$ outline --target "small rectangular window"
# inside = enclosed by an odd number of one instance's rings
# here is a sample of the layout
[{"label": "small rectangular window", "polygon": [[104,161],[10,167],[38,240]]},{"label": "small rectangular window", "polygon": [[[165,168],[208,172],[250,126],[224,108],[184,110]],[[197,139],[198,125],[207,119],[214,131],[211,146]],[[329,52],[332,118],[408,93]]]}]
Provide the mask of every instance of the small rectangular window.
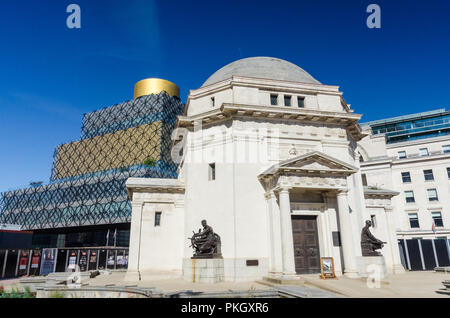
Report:
[{"label": "small rectangular window", "polygon": [[443,222],[441,212],[432,212],[432,218],[434,223],[436,227],[443,227]]},{"label": "small rectangular window", "polygon": [[428,150],[427,148],[422,148],[418,151],[420,151],[420,156],[422,157],[427,156],[429,155]]},{"label": "small rectangular window", "polygon": [[155,212],[155,220],[154,224],[155,228],[156,226],[160,226],[161,220],[161,218],[162,212]]},{"label": "small rectangular window", "polygon": [[433,170],[431,169],[429,170],[425,170],[423,171],[424,175],[425,182],[426,181],[433,181],[434,179]]},{"label": "small rectangular window", "polygon": [[216,179],[216,168],[215,163],[211,163],[210,165],[209,163],[209,180],[211,181]]},{"label": "small rectangular window", "polygon": [[291,96],[289,95],[284,95],[284,105],[290,107],[291,105]]},{"label": "small rectangular window", "polygon": [[446,145],[442,146],[442,149],[443,153],[450,153],[450,145]]},{"label": "small rectangular window", "polygon": [[398,153],[398,157],[399,159],[403,159],[407,157],[406,155],[406,151],[399,151]]},{"label": "small rectangular window", "polygon": [[211,97],[211,103],[212,107],[215,107],[215,97]]},{"label": "small rectangular window", "polygon": [[411,181],[411,179],[410,172],[402,172],[401,174],[403,183],[410,183]]},{"label": "small rectangular window", "polygon": [[448,177],[450,180],[450,167],[448,167],[447,170]]},{"label": "small rectangular window", "polygon": [[439,201],[438,200],[437,190],[435,189],[428,189],[427,192],[429,201],[431,202],[435,201]]},{"label": "small rectangular window", "polygon": [[304,97],[297,97],[298,105],[299,108],[303,108],[305,107],[304,104],[304,99],[305,101]]},{"label": "small rectangular window", "polygon": [[414,193],[413,191],[405,191],[405,195],[406,203],[413,203],[415,202]]},{"label": "small rectangular window", "polygon": [[420,227],[419,223],[418,214],[416,213],[409,213],[408,215],[411,229],[412,228],[418,228]]},{"label": "small rectangular window", "polygon": [[278,105],[278,95],[274,94],[272,94],[270,95],[271,105]]}]

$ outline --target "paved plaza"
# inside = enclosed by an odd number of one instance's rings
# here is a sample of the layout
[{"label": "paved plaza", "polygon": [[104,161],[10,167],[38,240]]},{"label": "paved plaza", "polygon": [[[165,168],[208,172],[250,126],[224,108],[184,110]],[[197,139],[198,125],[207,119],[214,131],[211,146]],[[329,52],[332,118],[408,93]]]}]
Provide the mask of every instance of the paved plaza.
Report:
[{"label": "paved plaza", "polygon": [[[208,293],[233,291],[240,292],[258,292],[268,291],[274,288],[289,289],[299,292],[308,292],[308,297],[379,298],[450,298],[448,294],[439,292],[444,290],[442,282],[450,279],[450,273],[441,273],[430,271],[408,273],[388,276],[380,283],[379,288],[369,288],[366,279],[353,279],[342,277],[338,279],[323,280],[317,275],[302,275],[304,286],[276,285],[262,281],[254,282],[223,282],[212,284],[193,283],[186,281],[181,278],[141,281],[137,283],[132,283],[125,281],[125,272],[112,272],[108,275],[102,275],[83,281],[83,286],[96,287],[131,287],[162,290],[166,293],[173,293],[190,291]],[[0,286],[4,286],[5,290],[19,287],[19,279],[0,281]]]}]

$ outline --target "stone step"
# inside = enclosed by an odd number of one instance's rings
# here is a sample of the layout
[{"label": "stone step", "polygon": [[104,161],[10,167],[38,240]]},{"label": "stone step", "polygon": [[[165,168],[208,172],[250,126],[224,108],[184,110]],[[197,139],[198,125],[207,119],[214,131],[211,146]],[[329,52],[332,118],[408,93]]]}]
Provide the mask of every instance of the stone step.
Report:
[{"label": "stone step", "polygon": [[267,286],[276,285],[304,285],[305,280],[301,277],[298,276],[290,278],[273,276],[264,276],[262,281],[258,281],[264,283],[267,283],[264,285],[270,284],[272,284]]}]

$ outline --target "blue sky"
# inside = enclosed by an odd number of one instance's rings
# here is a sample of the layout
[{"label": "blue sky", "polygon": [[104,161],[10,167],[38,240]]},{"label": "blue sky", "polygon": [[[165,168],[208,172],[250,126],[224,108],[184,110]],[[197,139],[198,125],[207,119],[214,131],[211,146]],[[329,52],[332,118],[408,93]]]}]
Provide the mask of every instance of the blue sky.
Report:
[{"label": "blue sky", "polygon": [[[285,59],[300,66],[324,84],[338,85],[355,112],[364,114],[363,121],[447,107],[450,103],[450,3],[445,0],[417,1],[407,0],[385,1],[317,0],[313,1],[223,0],[206,1],[120,0],[32,0],[28,1],[0,0],[0,191],[25,186],[31,181],[49,181],[54,148],[59,144],[79,139],[82,114],[131,99],[135,82],[146,77],[161,77],[178,83],[184,101],[189,90],[197,88],[217,69],[237,59],[254,56],[271,56]],[[66,27],[66,7],[71,3],[79,4],[82,11],[82,30],[71,30]],[[367,17],[366,6],[371,3],[380,4],[382,12],[382,29],[368,29],[365,23]]]}]

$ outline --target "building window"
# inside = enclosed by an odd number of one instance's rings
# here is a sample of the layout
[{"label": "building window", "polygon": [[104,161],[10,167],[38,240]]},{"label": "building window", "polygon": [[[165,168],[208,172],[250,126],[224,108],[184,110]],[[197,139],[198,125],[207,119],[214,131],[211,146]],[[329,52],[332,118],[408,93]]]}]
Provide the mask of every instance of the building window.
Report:
[{"label": "building window", "polygon": [[439,201],[438,200],[437,190],[435,189],[428,189],[427,192],[429,201],[431,202],[435,201]]},{"label": "building window", "polygon": [[422,157],[427,156],[429,155],[428,150],[427,148],[422,148],[418,151],[420,152],[420,156]]},{"label": "building window", "polygon": [[377,224],[376,215],[372,215],[370,216],[372,225],[375,229],[377,226]]},{"label": "building window", "polygon": [[450,145],[446,145],[442,146],[442,149],[443,153],[450,153]]},{"label": "building window", "polygon": [[287,95],[285,95],[284,98],[284,105],[290,107],[291,105],[291,96]]},{"label": "building window", "polygon": [[415,202],[414,193],[413,191],[405,191],[406,204],[407,203],[413,203]]},{"label": "building window", "polygon": [[162,212],[156,212],[155,215],[155,220],[154,224],[155,228],[156,226],[160,226],[161,220],[161,218]]},{"label": "building window", "polygon": [[303,108],[305,107],[304,104],[304,99],[305,101],[304,97],[297,97],[298,105],[299,108]]},{"label": "building window", "polygon": [[214,107],[215,107],[215,97],[211,97],[211,106]]},{"label": "building window", "polygon": [[410,224],[410,228],[418,228],[420,227],[419,223],[418,214],[416,213],[409,213],[408,215]]},{"label": "building window", "polygon": [[367,186],[368,185],[367,180],[366,174],[362,174],[361,176],[362,178],[362,182],[363,186]]},{"label": "building window", "polygon": [[406,153],[406,151],[399,151],[398,154],[398,159],[403,159],[407,158]]},{"label": "building window", "polygon": [[447,168],[448,179],[449,178],[450,180],[450,168]]},{"label": "building window", "polygon": [[211,181],[216,179],[216,168],[215,163],[211,163],[210,165],[209,163],[209,180]]},{"label": "building window", "polygon": [[425,182],[426,181],[433,181],[434,179],[433,170],[429,169],[431,170],[425,170],[423,171],[424,175]]},{"label": "building window", "polygon": [[441,212],[432,212],[432,218],[434,223],[436,227],[443,227],[443,222]]},{"label": "building window", "polygon": [[272,94],[270,95],[271,105],[278,105],[278,95]]},{"label": "building window", "polygon": [[403,183],[410,183],[411,181],[411,179],[410,172],[402,172],[401,174]]}]

